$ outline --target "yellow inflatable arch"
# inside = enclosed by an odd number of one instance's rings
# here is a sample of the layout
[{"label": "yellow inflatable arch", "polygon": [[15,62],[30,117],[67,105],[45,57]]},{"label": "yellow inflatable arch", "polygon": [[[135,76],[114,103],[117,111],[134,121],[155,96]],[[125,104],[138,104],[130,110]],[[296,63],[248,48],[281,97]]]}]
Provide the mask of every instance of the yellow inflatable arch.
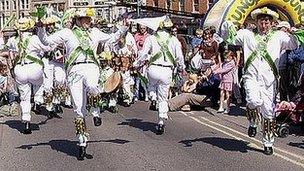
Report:
[{"label": "yellow inflatable arch", "polygon": [[218,28],[224,21],[229,20],[237,24],[243,24],[252,11],[257,8],[262,6],[269,5],[277,7],[280,15],[280,19],[288,19],[293,24],[304,23],[304,3],[299,0],[218,0],[209,11],[206,16],[204,23],[204,26],[208,26],[212,25]]},{"label": "yellow inflatable arch", "polygon": [[226,12],[226,20],[230,20],[236,23],[243,24],[248,15],[250,15],[250,12],[256,8],[267,5],[273,5],[284,11],[290,18],[294,24],[304,23],[304,4],[299,0],[234,0],[234,1]]}]

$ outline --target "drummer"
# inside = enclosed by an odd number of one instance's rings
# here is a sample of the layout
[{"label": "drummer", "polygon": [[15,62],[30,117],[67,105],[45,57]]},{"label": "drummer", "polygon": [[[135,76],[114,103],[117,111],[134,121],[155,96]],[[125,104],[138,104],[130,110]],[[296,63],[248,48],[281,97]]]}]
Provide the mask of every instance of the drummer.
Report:
[{"label": "drummer", "polygon": [[131,76],[130,70],[133,59],[136,57],[137,53],[137,48],[135,43],[136,42],[131,40],[135,38],[133,36],[129,34],[124,34],[126,35],[122,35],[118,41],[114,46],[110,47],[111,50],[119,61],[119,65],[120,63],[119,69],[122,75],[123,80],[122,95],[122,105],[128,107],[130,106],[133,100],[134,95],[133,88],[135,83],[133,78]]},{"label": "drummer", "polygon": [[[107,52],[103,51],[99,56],[100,66],[100,74],[101,72],[99,83],[101,88],[101,92],[108,92],[108,90],[105,90],[105,83],[114,72],[114,69],[112,68],[111,67],[112,54],[111,52]],[[105,106],[103,106],[102,105],[101,110],[105,110],[106,108],[112,113],[118,113],[117,102],[117,91],[113,91],[113,92],[107,94],[102,100],[102,104],[105,104]]]}]

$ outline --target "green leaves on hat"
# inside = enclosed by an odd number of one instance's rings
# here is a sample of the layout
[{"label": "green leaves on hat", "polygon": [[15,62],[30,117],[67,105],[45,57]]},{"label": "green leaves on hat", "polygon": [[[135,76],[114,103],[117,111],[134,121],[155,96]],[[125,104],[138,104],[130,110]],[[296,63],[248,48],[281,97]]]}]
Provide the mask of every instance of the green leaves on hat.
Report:
[{"label": "green leaves on hat", "polygon": [[40,6],[36,8],[36,12],[30,12],[30,15],[34,17],[37,17],[39,19],[43,18],[46,14],[46,8],[42,6]]}]

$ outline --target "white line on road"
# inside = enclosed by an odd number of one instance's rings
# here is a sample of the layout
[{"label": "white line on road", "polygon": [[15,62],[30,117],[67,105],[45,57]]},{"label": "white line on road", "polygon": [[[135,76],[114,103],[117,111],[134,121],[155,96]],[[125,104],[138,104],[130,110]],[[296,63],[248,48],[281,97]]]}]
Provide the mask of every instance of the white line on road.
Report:
[{"label": "white line on road", "polygon": [[[231,131],[242,136],[248,137],[248,136],[231,128],[221,125],[203,117],[199,117],[204,120],[206,120],[205,121],[213,124],[213,125],[211,125],[200,120],[192,116],[191,116],[184,112],[180,112],[184,115],[188,117],[201,124],[218,131],[227,135],[235,139],[245,141],[243,142],[247,142],[246,140],[236,135],[231,134],[224,130],[219,128],[220,127],[214,127],[217,126],[219,126],[223,128]],[[304,168],[304,162],[303,157],[297,155],[278,148],[273,148],[276,150],[286,154],[294,157],[300,160],[302,161],[300,161],[294,160],[286,156],[279,154],[275,152],[272,154],[283,159],[294,164]],[[256,144],[251,142],[250,141],[248,146],[253,147],[259,149],[259,146]],[[261,142],[254,138],[249,138],[252,140],[260,144],[261,144]],[[193,114],[192,111],[191,113]]]}]

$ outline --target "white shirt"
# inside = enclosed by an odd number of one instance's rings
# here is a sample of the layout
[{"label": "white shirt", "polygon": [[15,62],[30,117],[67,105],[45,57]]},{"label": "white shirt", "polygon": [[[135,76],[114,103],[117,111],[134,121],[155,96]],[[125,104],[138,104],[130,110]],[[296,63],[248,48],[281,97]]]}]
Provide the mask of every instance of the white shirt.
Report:
[{"label": "white shirt", "polygon": [[[181,44],[178,39],[174,36],[170,36],[170,34],[164,31],[159,31],[157,32],[163,41],[164,40],[170,39],[168,45],[167,45],[169,50],[174,58],[177,64],[177,67],[181,70],[185,69],[184,60],[184,56],[183,56]],[[144,43],[143,48],[139,56],[138,60],[139,62],[143,62],[147,60],[149,61],[152,56],[153,56],[160,51],[161,51],[161,46],[158,44],[157,39],[155,35],[151,35],[146,38],[146,39]],[[152,63],[157,64],[159,64],[169,66],[173,66],[173,65],[168,58],[165,62],[164,57],[161,57],[154,62]]]},{"label": "white shirt", "polygon": [[[283,50],[290,50],[295,49],[298,47],[298,43],[295,37],[282,31],[275,31],[268,41],[267,46],[267,51],[272,58],[272,59],[275,63],[277,67],[278,66],[280,55]],[[248,71],[244,74],[244,78],[249,77],[253,74],[257,74],[265,81],[266,85],[268,85],[272,84],[275,80],[273,73],[270,66],[269,65],[261,56],[258,56],[252,63],[248,68]],[[235,43],[235,44],[243,46],[244,54],[244,60],[246,64],[246,62],[251,54],[257,49],[257,42],[255,38],[255,36],[253,32],[247,29],[243,29],[238,31],[236,36]]]},{"label": "white shirt", "polygon": [[[27,47],[24,53],[34,57],[41,58],[42,58],[42,52],[47,52],[53,50],[53,48],[49,46],[44,45],[40,40],[37,35],[32,35],[31,33],[27,32],[23,32],[21,35],[21,40],[25,40],[28,37],[30,37],[28,46]],[[31,62],[31,61],[25,58],[23,60],[26,62]]]},{"label": "white shirt", "polygon": [[[65,28],[52,34],[53,35],[47,36],[47,35],[44,28],[39,28],[38,30],[38,34],[44,43],[49,44],[54,44],[58,46],[58,45],[63,43],[65,44],[67,53],[67,57],[69,57],[73,50],[80,46],[80,42],[78,40],[76,36],[71,29]],[[115,41],[119,38],[120,34],[122,34],[124,30],[120,30],[118,31],[114,34],[108,34],[104,33],[97,28],[91,28],[89,32],[90,42],[90,46],[95,53],[97,52],[97,48],[99,43],[104,43],[107,41],[111,43]],[[81,62],[91,60],[86,58],[88,57],[85,54],[81,53],[75,61],[76,62]]]},{"label": "white shirt", "polygon": [[6,45],[10,51],[17,52],[19,51],[18,44],[19,38],[18,38],[15,36],[11,37],[10,37],[7,42]]}]

